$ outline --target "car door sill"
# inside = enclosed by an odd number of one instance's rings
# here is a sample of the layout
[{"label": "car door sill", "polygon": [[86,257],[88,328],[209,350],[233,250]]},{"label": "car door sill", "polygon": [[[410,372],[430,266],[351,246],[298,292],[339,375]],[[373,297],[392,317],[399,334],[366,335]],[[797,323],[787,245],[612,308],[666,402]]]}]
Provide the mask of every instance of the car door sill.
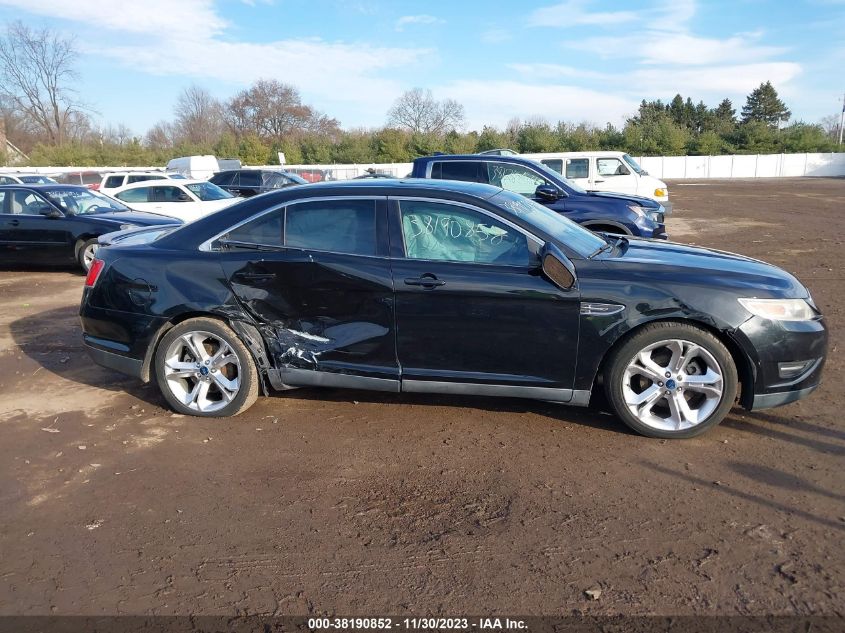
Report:
[{"label": "car door sill", "polygon": [[526,398],[540,400],[581,404],[584,398],[583,393],[569,389],[543,387],[487,384],[432,381],[402,380],[402,391],[416,393],[431,393]]},{"label": "car door sill", "polygon": [[282,385],[294,387],[317,387],[342,388],[392,392],[468,395],[522,398],[562,403],[578,406],[588,406],[591,394],[589,390],[577,390],[543,387],[415,380],[396,380],[288,367],[272,371],[273,375],[271,382],[275,385]]},{"label": "car door sill", "polygon": [[400,392],[400,384],[399,380],[354,375],[331,372],[318,371],[288,367],[272,370],[279,382],[289,386],[308,387],[306,386],[342,388],[394,392]]}]

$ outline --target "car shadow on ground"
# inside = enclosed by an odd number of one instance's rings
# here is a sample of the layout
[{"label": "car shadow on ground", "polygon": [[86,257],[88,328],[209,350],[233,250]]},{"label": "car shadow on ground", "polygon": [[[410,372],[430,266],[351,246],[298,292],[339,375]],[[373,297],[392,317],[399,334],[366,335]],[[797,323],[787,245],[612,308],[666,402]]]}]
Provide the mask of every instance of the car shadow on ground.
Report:
[{"label": "car shadow on ground", "polygon": [[88,355],[82,342],[82,336],[77,306],[66,306],[15,319],[9,325],[10,335],[21,352],[40,366],[33,375],[43,370],[70,381],[115,392],[123,392],[155,406],[167,406],[155,385],[143,383],[137,379],[123,375],[95,364]]},{"label": "car shadow on ground", "polygon": [[637,435],[608,411],[601,399],[596,398],[589,408],[570,406],[560,403],[513,398],[405,393],[393,393],[325,388],[298,388],[287,391],[271,392],[271,398],[295,398],[303,400],[318,402],[348,403],[352,405],[357,402],[372,404],[399,405],[433,407],[445,407],[454,409],[457,417],[459,409],[470,408],[499,413],[528,414],[546,417],[564,424],[572,424],[627,435]]},{"label": "car shadow on ground", "polygon": [[[845,455],[845,445],[837,444],[814,436],[837,439],[845,439],[842,432],[807,422],[783,417],[770,413],[750,412],[743,415],[744,419],[739,420],[729,417],[722,422],[722,426],[736,430],[795,444],[817,451],[841,456]],[[789,430],[803,431],[815,437],[810,437],[789,432]]]}]

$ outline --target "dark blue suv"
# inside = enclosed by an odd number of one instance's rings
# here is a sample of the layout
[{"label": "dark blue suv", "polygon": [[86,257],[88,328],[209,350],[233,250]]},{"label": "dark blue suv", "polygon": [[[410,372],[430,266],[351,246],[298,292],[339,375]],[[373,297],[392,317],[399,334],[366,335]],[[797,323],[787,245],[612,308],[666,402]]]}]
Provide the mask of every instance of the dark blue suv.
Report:
[{"label": "dark blue suv", "polygon": [[411,177],[487,183],[524,195],[535,200],[592,230],[651,238],[667,239],[664,221],[665,209],[661,204],[648,198],[616,193],[588,192],[558,173],[535,161],[516,156],[474,155],[437,155],[415,159]]}]

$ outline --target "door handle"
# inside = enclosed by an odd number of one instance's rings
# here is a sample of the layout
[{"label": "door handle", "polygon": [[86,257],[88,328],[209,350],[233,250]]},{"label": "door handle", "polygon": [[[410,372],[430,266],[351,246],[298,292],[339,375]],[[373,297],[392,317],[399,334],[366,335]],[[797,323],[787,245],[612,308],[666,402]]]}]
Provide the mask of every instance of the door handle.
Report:
[{"label": "door handle", "polygon": [[273,273],[258,273],[242,272],[234,274],[236,278],[245,280],[250,281],[267,281],[275,278],[277,274]]},{"label": "door handle", "polygon": [[594,183],[602,183],[606,181],[603,179],[596,179],[595,178]]},{"label": "door handle", "polygon": [[446,282],[438,279],[432,275],[424,275],[419,278],[406,278],[404,281],[405,284],[411,286],[421,286],[427,289],[432,289],[436,287],[445,285]]},{"label": "door handle", "polygon": [[14,219],[9,222],[9,224],[12,226],[19,226],[20,222],[19,220],[15,219]]}]

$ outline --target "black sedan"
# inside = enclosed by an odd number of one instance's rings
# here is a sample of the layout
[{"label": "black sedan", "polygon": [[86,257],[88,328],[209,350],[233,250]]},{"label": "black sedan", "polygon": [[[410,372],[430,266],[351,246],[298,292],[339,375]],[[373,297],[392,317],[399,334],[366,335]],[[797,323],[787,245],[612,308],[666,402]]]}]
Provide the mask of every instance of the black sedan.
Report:
[{"label": "black sedan", "polygon": [[135,231],[101,249],[87,279],[81,309],[85,344],[96,362],[147,381],[154,378],[175,411],[200,416],[231,416],[246,410],[261,391],[299,386],[343,387],[386,391],[520,397],[587,406],[595,389],[604,389],[616,414],[641,434],[665,438],[690,438],[721,422],[737,398],[746,409],[773,407],[805,397],[818,386],[828,344],[825,325],[806,288],[786,271],[750,258],[695,247],[593,233],[523,196],[487,185],[426,180],[367,180],[318,184],[288,189],[248,200],[175,230]]},{"label": "black sedan", "polygon": [[52,184],[42,185],[17,184],[0,187],[0,263],[63,265],[77,263],[88,271],[98,247],[97,238],[104,234],[140,226],[165,225],[180,225],[180,221],[162,216],[135,212],[116,200],[82,186]]}]

